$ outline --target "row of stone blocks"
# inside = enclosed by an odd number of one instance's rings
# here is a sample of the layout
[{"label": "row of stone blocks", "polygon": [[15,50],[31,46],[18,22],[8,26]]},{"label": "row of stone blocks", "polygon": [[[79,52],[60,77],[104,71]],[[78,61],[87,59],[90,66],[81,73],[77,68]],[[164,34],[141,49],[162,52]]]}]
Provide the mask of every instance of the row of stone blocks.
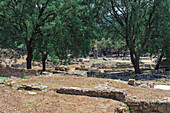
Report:
[{"label": "row of stone blocks", "polygon": [[125,101],[127,94],[127,93],[122,90],[120,90],[113,88],[102,87],[88,88],[83,88],[85,89],[74,87],[61,87],[63,88],[58,88],[57,91],[57,93],[67,94],[76,95],[82,95],[94,97],[99,97],[108,98],[115,99],[121,101]]},{"label": "row of stone blocks", "polygon": [[12,76],[19,77],[23,77],[24,75],[29,76],[34,76],[38,75],[38,71],[33,69],[23,69],[17,68],[7,67],[9,66],[6,67],[0,66],[0,76],[8,77]]},{"label": "row of stone blocks", "polygon": [[152,101],[154,102],[144,101],[126,101],[128,102],[124,102],[129,106],[130,110],[130,112],[133,113],[170,113],[170,101],[159,101],[161,102],[157,101],[159,102],[155,101],[156,102]]},{"label": "row of stone blocks", "polygon": [[170,113],[170,101],[154,101],[156,102],[148,101],[139,101],[129,100],[128,96],[127,98],[127,93],[125,91],[113,88],[103,87],[99,86],[101,87],[89,88],[87,89],[86,87],[85,89],[74,87],[65,87],[59,88],[57,89],[57,93],[67,94],[76,95],[81,95],[94,97],[98,97],[109,98],[121,101],[128,105],[129,107],[129,111],[132,113]]}]

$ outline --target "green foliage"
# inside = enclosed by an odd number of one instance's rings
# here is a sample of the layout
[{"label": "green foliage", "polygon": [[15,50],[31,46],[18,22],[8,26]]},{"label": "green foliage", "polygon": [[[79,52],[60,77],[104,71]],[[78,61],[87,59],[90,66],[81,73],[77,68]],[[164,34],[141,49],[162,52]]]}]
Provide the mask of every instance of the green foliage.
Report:
[{"label": "green foliage", "polygon": [[45,105],[42,105],[42,107],[45,107]]},{"label": "green foliage", "polygon": [[22,78],[23,79],[27,79],[28,78],[25,72],[24,75]]},{"label": "green foliage", "polygon": [[[92,13],[88,6],[85,4],[83,0],[77,0],[79,1],[71,0],[62,0],[58,1],[54,0],[29,0],[15,1],[11,2],[11,0],[0,1],[0,26],[3,26],[0,29],[2,31],[0,35],[2,40],[6,42],[11,48],[14,47],[27,50],[28,60],[26,61],[31,63],[33,57],[33,61],[42,59],[49,55],[51,57],[60,59],[66,61],[64,62],[69,62],[68,57],[68,53],[72,54],[72,57],[87,56],[89,51],[91,50],[91,41],[93,37],[97,34],[93,28],[95,27]],[[31,68],[29,65],[27,68]],[[59,62],[54,62],[57,63]]]},{"label": "green foliage", "polygon": [[[162,15],[162,12],[158,9],[162,9],[164,8],[167,10],[169,10],[165,8],[167,4],[168,5],[165,1],[153,0],[155,1],[148,1],[142,0],[144,1],[138,0],[133,1],[123,0],[113,0],[107,1],[99,0],[97,1],[93,0],[89,0],[90,4],[94,4],[93,7],[96,11],[95,13],[99,15],[95,16],[101,20],[102,21],[98,21],[99,26],[100,25],[105,24],[109,22],[109,25],[107,25],[106,29],[113,34],[113,31],[121,40],[122,38],[122,42],[126,42],[126,44],[129,49],[131,56],[131,60],[134,66],[136,74],[137,73],[141,73],[139,67],[139,61],[141,54],[145,53],[147,49],[151,47],[150,43],[154,40],[156,41],[161,40],[161,38],[156,36],[162,33],[158,32],[157,32],[159,28],[166,26],[162,25],[161,27],[158,25],[158,18],[156,17],[163,18],[166,16],[159,16],[157,15]],[[159,45],[158,43],[153,43],[154,46],[156,44]],[[168,18],[166,17],[166,19],[170,19]],[[160,5],[163,4],[165,5]]]},{"label": "green foliage", "polygon": [[40,85],[42,85],[42,82],[40,81],[37,83]]},{"label": "green foliage", "polygon": [[128,108],[128,111],[130,111],[129,107],[126,103],[126,107]]},{"label": "green foliage", "polygon": [[7,82],[8,81],[8,77],[2,77],[3,82]]},{"label": "green foliage", "polygon": [[[62,0],[58,1],[54,0],[17,0],[13,1],[9,0],[0,0],[0,47],[4,48],[22,49],[27,50],[28,57],[27,62],[36,61],[45,61],[47,57],[51,57],[51,60],[57,65],[61,60],[65,64],[69,63],[70,61],[68,54],[71,54],[71,58],[74,57],[86,57],[92,48],[92,40],[98,40],[99,50],[102,49],[112,48],[120,50],[125,50],[128,48],[131,54],[132,62],[135,68],[139,71],[139,61],[141,54],[148,52],[153,54],[163,52],[168,59],[169,53],[169,44],[167,40],[169,40],[169,1],[167,0],[159,1],[161,0],[149,0],[151,1],[139,0],[132,1],[124,0],[112,0],[108,1],[98,0]],[[31,66],[27,66],[27,68],[31,68]]]}]

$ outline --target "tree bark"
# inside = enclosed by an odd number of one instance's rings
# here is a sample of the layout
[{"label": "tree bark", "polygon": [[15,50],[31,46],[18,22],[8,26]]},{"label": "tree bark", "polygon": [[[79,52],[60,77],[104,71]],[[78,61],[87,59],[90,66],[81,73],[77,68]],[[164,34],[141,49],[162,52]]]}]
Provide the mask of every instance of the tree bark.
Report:
[{"label": "tree bark", "polygon": [[139,64],[139,57],[135,57],[135,56],[131,50],[130,52],[131,60],[135,70],[136,75],[137,74],[141,74],[141,72]]},{"label": "tree bark", "polygon": [[32,67],[31,63],[32,61],[33,56],[32,53],[33,52],[31,47],[29,48],[27,48],[27,59],[26,57],[27,63],[27,69],[31,69]]},{"label": "tree bark", "polygon": [[43,67],[42,71],[46,71],[46,65],[47,53],[46,54],[42,53],[41,52],[42,56],[42,63]]},{"label": "tree bark", "polygon": [[119,50],[118,49],[117,54],[119,58],[120,54]]},{"label": "tree bark", "polygon": [[32,68],[31,61],[32,63],[33,53],[33,49],[31,45],[32,45],[32,37],[28,42],[28,37],[26,37],[25,40],[26,45],[27,49],[27,59],[26,57],[27,65],[27,69],[31,69]]},{"label": "tree bark", "polygon": [[162,52],[157,62],[157,64],[155,68],[156,70],[160,68],[160,64],[164,55]]}]

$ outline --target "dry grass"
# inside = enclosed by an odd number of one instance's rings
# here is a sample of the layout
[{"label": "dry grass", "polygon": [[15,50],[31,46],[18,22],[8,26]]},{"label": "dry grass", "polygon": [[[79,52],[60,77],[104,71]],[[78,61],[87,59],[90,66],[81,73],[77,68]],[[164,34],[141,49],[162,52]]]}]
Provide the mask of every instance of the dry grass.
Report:
[{"label": "dry grass", "polygon": [[[88,88],[92,88],[98,86],[99,84],[103,84],[109,81],[107,80],[109,79],[95,78],[78,77],[74,76],[68,76],[54,75],[56,76],[48,77],[35,77],[28,79],[20,81],[19,84],[38,84],[39,81],[41,81],[43,85],[47,85],[49,88],[54,89],[61,87],[73,87]],[[136,99],[139,100],[151,100],[162,99],[164,97],[169,97],[170,95],[170,91],[166,90],[155,89],[151,88],[143,88],[135,87],[128,85],[124,83],[118,82],[111,80],[110,81],[112,82],[108,85],[111,87],[113,87],[119,89],[123,89],[128,92],[126,93],[130,96],[136,96]]]},{"label": "dry grass", "polygon": [[42,82],[43,85],[46,85],[53,89],[61,87],[74,87],[89,88],[95,87],[99,85],[99,84],[103,84],[108,81],[106,79],[96,78],[90,78],[82,77],[70,76],[66,76],[56,75],[51,77],[47,76],[48,77],[44,76],[40,76],[34,77],[27,79],[19,81],[19,84],[38,84],[39,81]]},{"label": "dry grass", "polygon": [[11,88],[7,87],[0,87],[0,112],[7,113],[107,113],[114,112],[114,111],[118,106],[122,106],[124,104],[123,103],[113,100],[109,99],[93,97],[81,96],[75,95],[71,95],[59,94],[53,91],[50,91],[46,93],[38,92],[37,93],[39,94],[35,95],[29,95],[26,90],[16,91],[11,90]]},{"label": "dry grass", "polygon": [[[7,86],[4,87],[0,86],[0,112],[9,113],[107,113],[114,112],[115,108],[119,106],[123,105],[123,103],[110,99],[101,98],[84,96],[73,95],[59,94],[57,93],[53,90],[49,90],[47,93],[37,92],[37,95],[29,95],[26,90],[14,91],[9,87]],[[92,88],[105,83],[109,81],[107,80],[109,79],[95,78],[78,77],[74,76],[65,76],[57,75],[57,74],[54,76],[40,76],[32,77],[28,79],[23,79],[16,82],[19,84],[37,84],[41,82],[43,86],[44,85],[48,86],[48,89],[55,89],[61,87],[73,87],[88,88]],[[124,83],[117,82],[112,80],[109,80],[111,82],[108,86],[113,87],[119,89],[123,89],[128,92],[126,93],[130,96],[136,96],[136,100],[154,100],[161,99],[164,97],[169,97],[170,95],[170,91],[155,89],[143,88],[139,88],[128,85]],[[70,67],[71,71],[72,71],[76,72],[75,67],[81,65],[81,63],[77,64],[79,65],[71,65],[67,66]],[[85,62],[85,67],[89,67],[91,66],[93,62]],[[25,58],[20,60],[19,60],[18,64],[19,63],[25,62]],[[32,67],[40,70],[41,70],[41,67]],[[55,70],[49,68],[48,71],[53,71]],[[116,62],[120,61],[120,59],[119,60],[115,60],[112,62]],[[102,61],[98,61],[94,63],[100,62]],[[121,69],[124,70],[128,70],[126,69]],[[106,63],[108,62],[103,62]]]}]

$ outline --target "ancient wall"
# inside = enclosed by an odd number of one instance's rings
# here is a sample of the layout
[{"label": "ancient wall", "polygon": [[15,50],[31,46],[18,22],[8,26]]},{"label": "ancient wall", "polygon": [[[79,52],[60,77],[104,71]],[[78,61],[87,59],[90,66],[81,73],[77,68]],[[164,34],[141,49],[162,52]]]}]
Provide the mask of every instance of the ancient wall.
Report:
[{"label": "ancient wall", "polygon": [[38,75],[38,71],[33,69],[28,69],[30,70],[26,69],[22,69],[9,67],[7,66],[8,67],[0,66],[0,76],[7,77],[13,76],[16,77],[23,77],[25,72],[26,76],[31,76]]},{"label": "ancient wall", "polygon": [[125,102],[129,107],[130,108],[130,112],[133,113],[170,113],[170,102],[165,101],[159,102],[153,102],[141,101],[135,102],[131,101],[133,102]]},{"label": "ancient wall", "polygon": [[93,88],[83,89],[75,87],[61,87],[63,88],[58,88],[57,91],[57,93],[69,94],[76,95],[82,95],[95,97],[99,97],[110,98],[123,101],[126,99],[126,92],[124,92],[124,91],[112,88],[113,89],[109,88],[110,89],[101,87]]},{"label": "ancient wall", "polygon": [[125,92],[122,90],[118,90],[118,89],[102,87],[92,88],[85,89],[74,87],[62,87],[57,89],[57,93],[69,94],[76,95],[82,95],[94,97],[98,97],[109,98],[119,100],[127,104],[127,108],[129,108],[130,113],[170,113],[170,102],[169,100],[165,101],[154,101],[156,102],[148,101],[133,101],[128,99],[126,92]]}]

